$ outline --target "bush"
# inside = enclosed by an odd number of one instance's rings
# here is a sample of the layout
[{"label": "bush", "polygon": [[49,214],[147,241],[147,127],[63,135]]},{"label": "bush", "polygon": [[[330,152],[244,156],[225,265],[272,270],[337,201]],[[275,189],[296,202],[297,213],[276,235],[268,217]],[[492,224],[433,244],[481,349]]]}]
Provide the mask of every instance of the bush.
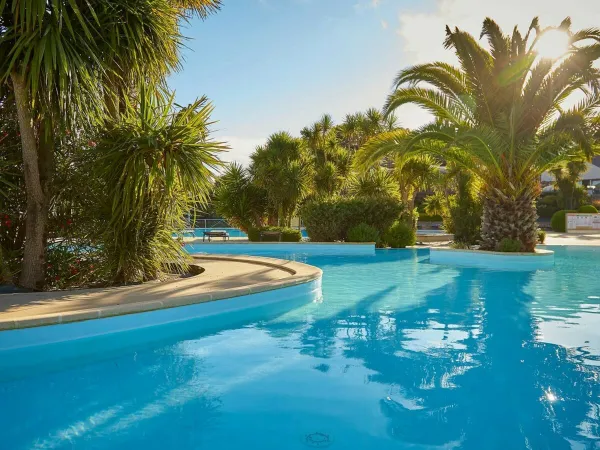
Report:
[{"label": "bush", "polygon": [[330,242],[347,240],[349,230],[362,223],[373,227],[382,235],[400,216],[404,209],[402,204],[394,199],[377,197],[379,198],[356,198],[352,199],[334,198],[322,200],[315,200],[308,202],[300,208],[300,214],[310,239],[317,242]]},{"label": "bush", "polygon": [[580,207],[579,207],[577,212],[582,213],[590,213],[597,214],[598,212],[598,210],[592,205],[584,205]]},{"label": "bush", "polygon": [[[263,231],[274,231],[281,232],[281,242],[300,242],[302,239],[302,235],[300,230],[289,228],[284,227],[266,226],[267,227],[255,228],[250,228],[248,231],[248,236],[249,240],[253,242],[257,242],[261,241],[260,234]],[[276,236],[267,236],[262,239],[263,242],[278,242],[279,238]]]},{"label": "bush", "polygon": [[558,195],[554,194],[546,194],[541,196],[538,200],[536,205],[538,216],[544,218],[551,218],[554,213],[562,209],[559,205],[560,200]]},{"label": "bush", "polygon": [[364,223],[362,223],[348,230],[347,239],[348,242],[373,242],[378,243],[380,239],[380,234],[378,230],[371,226]]},{"label": "bush", "polygon": [[520,241],[516,239],[507,238],[503,238],[498,244],[496,250],[500,252],[520,252],[522,249],[522,245]]},{"label": "bush", "polygon": [[396,221],[384,234],[383,239],[386,244],[392,248],[403,248],[416,244],[416,231],[412,226],[403,221]]},{"label": "bush", "polygon": [[480,238],[480,234],[482,211],[482,204],[478,197],[474,191],[472,179],[468,174],[460,173],[457,177],[457,193],[450,198],[450,205],[448,213],[444,218],[443,225],[446,231],[454,235],[454,242],[464,244],[468,246],[476,244]]},{"label": "bush", "polygon": [[543,230],[538,230],[538,235],[537,233],[538,238],[538,242],[541,244],[544,244],[546,236],[546,232]]},{"label": "bush", "polygon": [[558,232],[566,232],[566,213],[577,212],[572,210],[562,210],[555,212],[551,219],[551,227],[553,231]]}]

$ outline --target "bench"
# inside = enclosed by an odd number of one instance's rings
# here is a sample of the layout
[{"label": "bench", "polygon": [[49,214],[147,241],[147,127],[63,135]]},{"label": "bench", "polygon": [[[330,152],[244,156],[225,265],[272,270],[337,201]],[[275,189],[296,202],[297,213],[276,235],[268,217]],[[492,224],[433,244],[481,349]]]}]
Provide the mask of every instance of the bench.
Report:
[{"label": "bench", "polygon": [[282,237],[282,233],[279,231],[261,231],[260,234],[260,241],[263,241],[263,237],[277,237],[279,242],[281,242]]},{"label": "bench", "polygon": [[204,231],[203,236],[203,243],[208,236],[209,243],[211,240],[211,238],[215,238],[220,237],[224,239],[222,240],[229,240],[229,236],[228,232],[215,230],[216,231]]}]

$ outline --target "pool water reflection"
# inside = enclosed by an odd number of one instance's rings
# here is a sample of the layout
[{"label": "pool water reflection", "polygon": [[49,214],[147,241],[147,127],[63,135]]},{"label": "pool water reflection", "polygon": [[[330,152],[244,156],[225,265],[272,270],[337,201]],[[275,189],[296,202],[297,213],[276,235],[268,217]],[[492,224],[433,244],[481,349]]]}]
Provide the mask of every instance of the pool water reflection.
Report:
[{"label": "pool water reflection", "polygon": [[556,248],[556,269],[536,272],[500,272],[429,265],[426,250],[377,251],[374,256],[332,256],[284,255],[324,268],[323,300],[273,317],[243,321],[207,334],[199,331],[193,336],[174,336],[157,344],[142,346],[77,364],[68,364],[0,382],[0,448],[113,449],[217,448],[298,449],[306,448],[375,449],[433,448],[492,449],[594,448],[600,437],[600,315],[599,248]]}]

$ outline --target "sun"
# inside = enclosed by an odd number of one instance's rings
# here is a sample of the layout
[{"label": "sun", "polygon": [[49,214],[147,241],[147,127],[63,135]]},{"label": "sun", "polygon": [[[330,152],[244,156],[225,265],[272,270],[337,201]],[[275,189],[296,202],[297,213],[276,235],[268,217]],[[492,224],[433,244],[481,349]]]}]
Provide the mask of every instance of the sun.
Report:
[{"label": "sun", "polygon": [[569,36],[564,32],[556,29],[552,29],[544,32],[537,43],[536,48],[537,52],[542,58],[553,59],[558,59],[567,53],[569,46]]}]

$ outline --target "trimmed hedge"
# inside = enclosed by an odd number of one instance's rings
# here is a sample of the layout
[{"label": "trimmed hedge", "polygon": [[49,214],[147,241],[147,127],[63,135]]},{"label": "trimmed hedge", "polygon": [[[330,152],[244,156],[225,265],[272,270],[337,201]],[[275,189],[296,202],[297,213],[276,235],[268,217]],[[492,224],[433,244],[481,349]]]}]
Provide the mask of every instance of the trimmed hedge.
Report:
[{"label": "trimmed hedge", "polygon": [[573,210],[561,210],[554,213],[551,219],[551,227],[553,231],[558,232],[566,232],[566,213],[573,213],[578,212]]},{"label": "trimmed hedge", "polygon": [[415,245],[416,241],[416,231],[412,226],[401,220],[396,222],[384,233],[383,240],[389,247],[394,248],[406,248],[404,247]]},{"label": "trimmed hedge", "polygon": [[373,242],[378,243],[380,239],[380,235],[379,231],[375,228],[371,226],[364,223],[362,223],[348,230],[347,242]]},{"label": "trimmed hedge", "polygon": [[582,213],[591,213],[595,214],[599,212],[598,211],[593,205],[584,205],[580,207],[579,208],[577,212]]},{"label": "trimmed hedge", "polygon": [[389,198],[356,198],[352,199],[335,198],[323,200],[315,200],[308,202],[300,208],[300,214],[311,241],[321,242],[345,241],[351,228],[363,223],[374,228],[382,235],[400,216],[404,209],[403,205],[395,199]]},{"label": "trimmed hedge", "polygon": [[[250,241],[255,242],[260,242],[260,233],[263,231],[277,231],[282,233],[281,238],[281,242],[300,242],[302,239],[302,235],[300,230],[285,227],[265,226],[267,227],[256,228],[252,228],[248,230],[248,237]],[[263,238],[263,242],[278,242],[279,238],[276,236],[267,236]]]}]

